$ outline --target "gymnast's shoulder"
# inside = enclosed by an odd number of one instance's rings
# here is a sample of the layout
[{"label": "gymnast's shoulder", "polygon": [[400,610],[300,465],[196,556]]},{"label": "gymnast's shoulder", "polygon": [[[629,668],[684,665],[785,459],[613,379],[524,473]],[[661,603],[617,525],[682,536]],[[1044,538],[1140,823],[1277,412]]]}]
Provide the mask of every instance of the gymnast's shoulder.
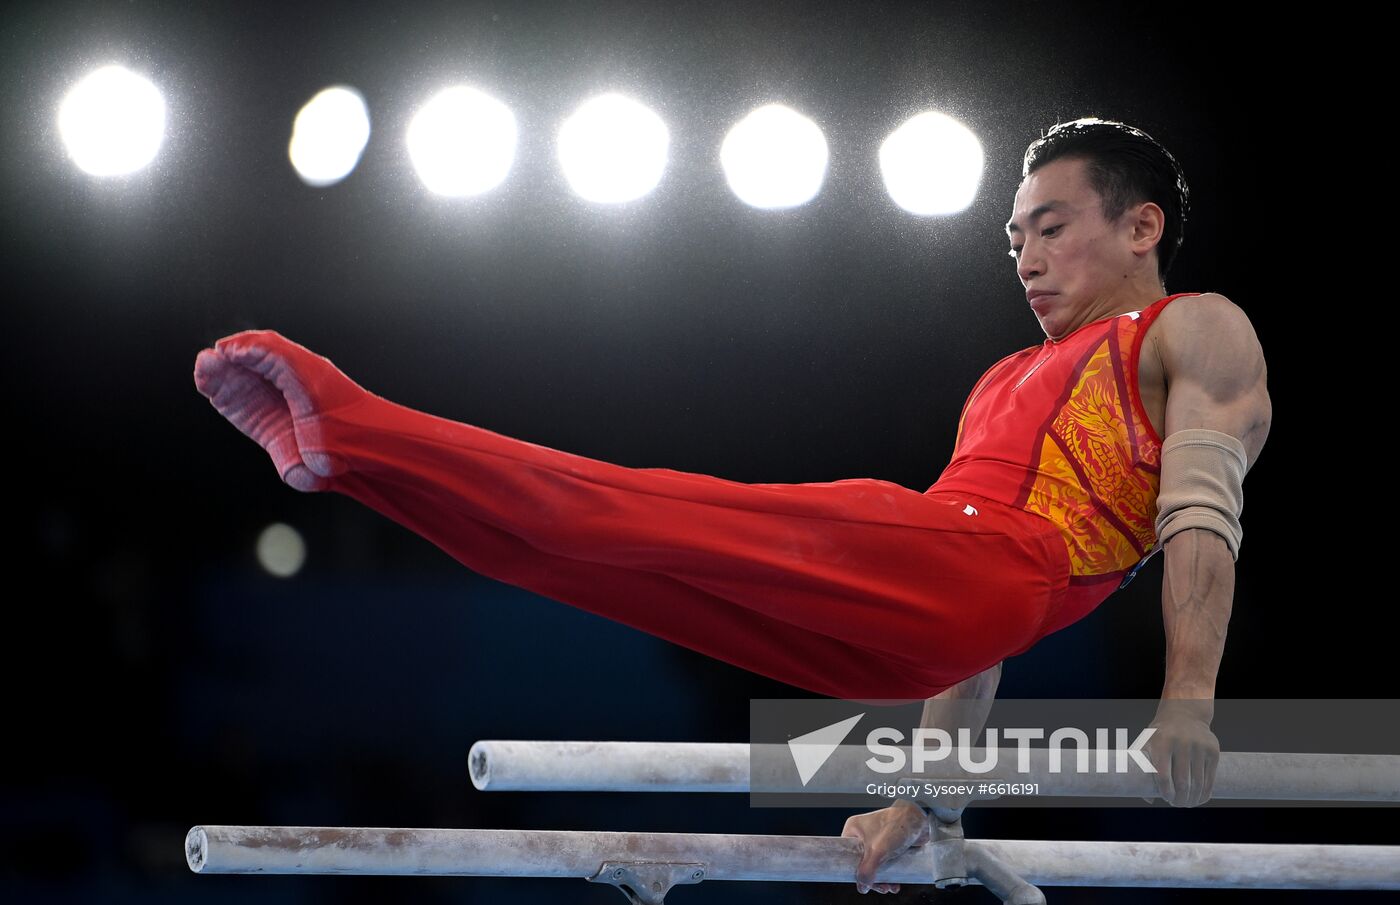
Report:
[{"label": "gymnast's shoulder", "polygon": [[1156,338],[1167,384],[1166,428],[1170,432],[1184,424],[1191,426],[1229,425],[1216,427],[1242,440],[1251,466],[1264,442],[1272,419],[1272,406],[1267,387],[1267,367],[1261,345],[1250,319],[1241,307],[1220,293],[1203,293],[1197,296],[1180,298],[1163,309],[1157,321],[1165,328]]},{"label": "gymnast's shoulder", "polygon": [[1245,354],[1249,358],[1263,354],[1252,322],[1245,310],[1223,294],[1216,292],[1204,292],[1194,295],[1184,296],[1165,306],[1153,326],[1162,326],[1156,341],[1164,347],[1163,352],[1177,347],[1183,353],[1221,348]]}]

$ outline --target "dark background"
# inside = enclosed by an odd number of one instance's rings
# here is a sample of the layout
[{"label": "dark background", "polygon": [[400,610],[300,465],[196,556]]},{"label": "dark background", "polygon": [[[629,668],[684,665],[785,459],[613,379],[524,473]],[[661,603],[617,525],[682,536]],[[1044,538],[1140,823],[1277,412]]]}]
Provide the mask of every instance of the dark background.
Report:
[{"label": "dark background", "polygon": [[[1,25],[3,207],[10,546],[6,673],[9,736],[0,820],[1,884],[24,901],[355,902],[619,901],[617,891],[579,881],[195,876],[183,865],[182,836],[193,823],[476,827],[836,834],[850,811],[750,809],[745,797],[477,793],[466,776],[465,752],[476,738],[746,741],[749,698],[810,695],[466,571],[432,545],[343,496],[297,494],[193,389],[197,350],[244,327],[274,328],[330,358],[366,388],[403,404],[560,449],[635,467],[669,467],[750,482],[806,482],[870,476],[925,490],[949,460],[958,412],[974,380],[997,358],[1045,338],[1023,300],[1003,234],[1025,146],[1055,122],[1092,114],[1137,124],[1174,151],[1192,182],[1194,211],[1168,291],[1222,291],[1249,313],[1267,355],[1275,419],[1267,447],[1250,475],[1235,604],[1219,697],[1396,697],[1389,636],[1377,627],[1389,592],[1368,590],[1386,563],[1364,488],[1388,489],[1383,414],[1358,369],[1387,357],[1388,294],[1351,285],[1358,250],[1387,256],[1335,197],[1364,179],[1328,119],[1346,93],[1322,80],[1347,54],[1323,20],[1224,23],[1214,7],[1052,3],[412,3],[297,5],[127,2],[10,4]],[[1400,843],[1387,811],[1151,808],[971,812],[968,836]],[[1159,556],[1127,591],[1007,666],[1001,697],[1156,697],[1163,676]],[[556,170],[551,141],[560,119],[589,95],[615,88],[657,109],[672,130],[671,166],[654,194],[615,209],[576,200]],[[522,147],[508,182],[481,199],[439,200],[418,185],[401,140],[415,105],[454,80],[482,86],[517,112]],[[95,181],[67,161],[53,126],[59,98],[87,70],[114,60],[144,73],[164,90],[171,114],[165,146],[153,167],[129,179]],[[716,158],[725,130],[751,108],[787,102],[824,128],[833,161],[820,196],[796,211],[756,212],[728,192]],[[988,166],[975,205],[955,217],[915,218],[887,199],[875,161],[879,141],[907,117],[928,108],[954,114],[984,142]],[[291,117],[314,92],[343,81],[367,97],[374,131],[360,167],[340,186],[306,188],[285,160]],[[1379,902],[1386,894],[1053,889],[1052,902]],[[852,901],[854,887],[708,883],[672,894],[674,902]],[[309,542],[307,567],[287,581],[262,573],[252,553],[257,532],[274,520],[293,524]],[[986,891],[905,888],[902,898],[992,901]]]}]

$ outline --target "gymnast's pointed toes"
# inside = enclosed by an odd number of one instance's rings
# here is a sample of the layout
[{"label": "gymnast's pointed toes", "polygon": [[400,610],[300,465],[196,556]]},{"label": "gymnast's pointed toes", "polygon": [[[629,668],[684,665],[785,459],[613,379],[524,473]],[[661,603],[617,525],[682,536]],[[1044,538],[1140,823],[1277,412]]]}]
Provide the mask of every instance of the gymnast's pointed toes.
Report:
[{"label": "gymnast's pointed toes", "polygon": [[308,451],[301,454],[305,467],[314,475],[321,479],[334,477],[346,473],[349,469],[348,464],[340,457],[327,452]]},{"label": "gymnast's pointed toes", "polygon": [[314,353],[272,330],[245,330],[219,339],[215,344],[215,351],[231,363],[253,371],[274,382],[283,375],[295,371],[294,363],[302,362],[308,357],[315,357]]},{"label": "gymnast's pointed toes", "polygon": [[346,375],[330,360],[272,330],[246,330],[217,340],[215,351],[230,363],[257,374],[274,386],[285,398],[294,417],[300,419],[312,418],[358,401],[369,394],[366,390]]},{"label": "gymnast's pointed toes", "polygon": [[295,490],[302,492],[317,492],[325,489],[329,483],[326,478],[316,475],[305,463],[294,465],[282,475],[283,481]]},{"label": "gymnast's pointed toes", "polygon": [[254,348],[271,348],[282,344],[296,345],[275,330],[263,329],[249,329],[230,334],[216,341],[215,346],[216,350],[222,353],[235,353]]},{"label": "gymnast's pointed toes", "polygon": [[216,350],[206,348],[198,353],[193,374],[195,386],[200,393],[212,400],[217,394],[224,380],[229,364]]},{"label": "gymnast's pointed toes", "polygon": [[215,350],[234,363],[257,370],[271,378],[273,371],[293,367],[303,372],[303,378],[330,362],[311,350],[274,330],[261,329],[257,330],[246,330],[226,336],[216,341]]}]

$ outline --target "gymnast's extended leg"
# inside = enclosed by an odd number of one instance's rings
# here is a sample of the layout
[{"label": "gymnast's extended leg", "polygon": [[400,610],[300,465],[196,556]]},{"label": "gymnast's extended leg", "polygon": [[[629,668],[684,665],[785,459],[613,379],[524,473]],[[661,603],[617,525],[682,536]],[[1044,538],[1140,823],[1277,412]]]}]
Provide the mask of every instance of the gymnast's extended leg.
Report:
[{"label": "gymnast's extended leg", "polygon": [[353,497],[430,540],[473,570],[616,620],[758,673],[836,697],[926,697],[999,661],[1035,636],[1052,591],[1042,539],[1021,533],[1013,521],[969,518],[953,502],[872,478],[803,484],[747,484],[662,468],[629,468],[555,450],[400,406],[366,391],[327,360],[271,331],[247,331],[221,340],[196,360],[196,384],[222,414],[267,450],[285,481],[301,490],[332,490]]}]

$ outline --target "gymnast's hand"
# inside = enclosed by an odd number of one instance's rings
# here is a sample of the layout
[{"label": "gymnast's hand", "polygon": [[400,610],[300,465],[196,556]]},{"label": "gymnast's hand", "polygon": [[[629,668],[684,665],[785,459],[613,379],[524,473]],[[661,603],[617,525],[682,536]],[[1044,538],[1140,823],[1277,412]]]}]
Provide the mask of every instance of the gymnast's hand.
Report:
[{"label": "gymnast's hand", "polygon": [[270,330],[247,330],[219,339],[213,348],[199,351],[194,368],[195,386],[225,418],[269,453],[281,479],[296,490],[308,492],[326,489],[330,478],[347,470],[346,463],[327,448],[321,428],[321,416],[373,396],[324,358]]},{"label": "gymnast's hand", "polygon": [[1161,702],[1152,725],[1157,730],[1146,742],[1143,749],[1156,770],[1155,782],[1159,796],[1175,807],[1195,807],[1209,800],[1220,756],[1220,743],[1210,728],[1208,713],[1213,710],[1213,701],[1167,699]]},{"label": "gymnast's hand", "polygon": [[857,889],[863,895],[872,889],[881,893],[899,893],[900,883],[874,883],[874,878],[880,867],[894,860],[910,848],[926,844],[931,837],[929,818],[919,807],[910,801],[902,799],[888,808],[851,816],[843,828],[842,837],[853,837],[861,841],[863,850],[856,874]]}]

